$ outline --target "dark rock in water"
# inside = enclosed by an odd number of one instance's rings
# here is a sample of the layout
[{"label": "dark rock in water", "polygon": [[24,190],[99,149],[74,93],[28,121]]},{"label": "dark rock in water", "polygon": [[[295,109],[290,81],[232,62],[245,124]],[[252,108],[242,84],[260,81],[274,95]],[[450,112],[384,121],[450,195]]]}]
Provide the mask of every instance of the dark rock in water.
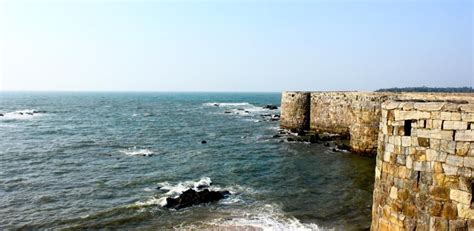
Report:
[{"label": "dark rock in water", "polygon": [[46,113],[46,111],[44,110],[34,110],[33,113]]},{"label": "dark rock in water", "polygon": [[296,140],[290,137],[288,138],[287,139],[288,142],[292,142]]},{"label": "dark rock in water", "polygon": [[229,114],[233,112],[230,111],[226,111],[223,113]]},{"label": "dark rock in water", "polygon": [[0,114],[0,116],[4,116],[4,114]]},{"label": "dark rock in water", "polygon": [[245,111],[245,113],[250,114],[250,111]]},{"label": "dark rock in water", "polygon": [[202,144],[207,144],[207,141],[206,140],[202,140],[201,143]]},{"label": "dark rock in water", "polygon": [[270,110],[274,110],[278,109],[278,107],[274,105],[266,105],[262,108]]},{"label": "dark rock in water", "polygon": [[214,105],[212,106],[219,107],[219,104],[215,103],[216,104],[212,104]]},{"label": "dark rock in water", "polygon": [[272,137],[274,138],[280,138],[282,136],[278,134],[277,134]]},{"label": "dark rock in water", "polygon": [[33,115],[33,113],[29,112],[24,113],[28,115]]},{"label": "dark rock in water", "polygon": [[330,142],[329,144],[328,142],[324,144],[324,146],[329,147],[330,146]]},{"label": "dark rock in water", "polygon": [[273,115],[269,114],[262,114],[259,116],[264,117],[270,117]]},{"label": "dark rock in water", "polygon": [[240,111],[244,111],[246,109],[242,108],[239,108],[236,110]]},{"label": "dark rock in water", "polygon": [[184,192],[177,198],[167,198],[166,200],[167,202],[165,206],[167,208],[180,209],[188,207],[195,205],[217,201],[225,198],[225,196],[230,195],[230,191],[210,191],[207,189],[198,192],[192,189],[188,189],[188,190]]},{"label": "dark rock in water", "polygon": [[25,113],[19,112],[20,115],[23,115]]}]

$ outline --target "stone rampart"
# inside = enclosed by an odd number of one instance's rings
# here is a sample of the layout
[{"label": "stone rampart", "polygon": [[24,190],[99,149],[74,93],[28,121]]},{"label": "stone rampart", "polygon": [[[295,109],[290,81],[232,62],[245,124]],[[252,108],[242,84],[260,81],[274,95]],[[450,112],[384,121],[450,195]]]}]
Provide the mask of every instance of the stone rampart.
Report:
[{"label": "stone rampart", "polygon": [[329,133],[338,134],[349,138],[352,152],[372,155],[376,154],[379,129],[379,123],[381,115],[381,105],[383,101],[391,100],[437,101],[474,102],[474,94],[456,93],[395,93],[339,92],[284,92],[282,96],[282,112],[280,127],[298,132],[306,130],[310,130],[316,133]]}]

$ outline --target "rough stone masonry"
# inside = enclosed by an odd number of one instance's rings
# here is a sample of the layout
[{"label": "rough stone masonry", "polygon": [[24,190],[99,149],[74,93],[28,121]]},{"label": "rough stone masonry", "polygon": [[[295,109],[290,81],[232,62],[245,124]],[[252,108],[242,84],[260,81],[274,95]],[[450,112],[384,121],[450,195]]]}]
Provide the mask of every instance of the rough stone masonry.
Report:
[{"label": "rough stone masonry", "polygon": [[474,230],[474,94],[468,94],[368,93],[346,92],[284,92],[282,99],[282,112],[281,127],[295,131],[309,130],[320,133],[326,132],[349,135],[352,150],[356,152],[376,153],[375,181],[373,198],[371,230]]},{"label": "rough stone masonry", "polygon": [[474,230],[474,206],[473,202],[474,166],[474,104],[454,102],[418,102],[408,101],[404,102],[388,101],[382,104],[382,111],[378,144],[378,152],[376,162],[372,217],[372,230]]}]

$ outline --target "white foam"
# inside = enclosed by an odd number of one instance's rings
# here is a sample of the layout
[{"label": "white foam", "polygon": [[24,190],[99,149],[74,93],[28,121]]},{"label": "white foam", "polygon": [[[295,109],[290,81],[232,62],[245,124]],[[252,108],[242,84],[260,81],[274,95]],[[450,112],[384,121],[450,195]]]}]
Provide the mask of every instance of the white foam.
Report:
[{"label": "white foam", "polygon": [[11,112],[3,113],[3,116],[0,116],[0,120],[26,120],[34,118],[32,117],[37,117],[43,115],[42,113],[33,113],[37,111],[33,109],[27,109],[23,110],[19,110]]},{"label": "white foam", "polygon": [[322,230],[318,225],[311,223],[307,224],[301,223],[297,218],[285,216],[281,209],[277,206],[272,204],[266,204],[257,208],[246,210],[237,210],[233,211],[231,217],[221,218],[212,221],[209,225],[213,226],[213,225],[221,227],[221,226],[238,227],[252,227],[256,229],[265,230]]},{"label": "white foam", "polygon": [[151,150],[147,149],[139,149],[135,147],[131,148],[129,148],[125,150],[123,150],[119,151],[127,155],[132,156],[149,156],[153,154],[153,152]]}]

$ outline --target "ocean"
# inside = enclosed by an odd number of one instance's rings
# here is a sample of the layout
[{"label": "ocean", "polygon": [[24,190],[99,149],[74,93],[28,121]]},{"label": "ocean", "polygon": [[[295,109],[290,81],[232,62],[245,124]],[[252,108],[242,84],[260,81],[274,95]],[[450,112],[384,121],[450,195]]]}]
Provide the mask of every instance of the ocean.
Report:
[{"label": "ocean", "polygon": [[[158,229],[305,230],[362,230],[370,227],[375,159],[342,152],[334,152],[323,144],[288,142],[284,137],[273,137],[280,132],[278,121],[269,120],[267,115],[279,114],[279,110],[263,109],[266,104],[280,105],[280,93],[222,93],[42,92],[0,92],[0,157],[0,229],[96,229],[100,228],[154,230]],[[233,194],[220,201],[177,210],[164,208],[165,198],[178,196],[183,190],[207,184],[211,190],[228,190]]]}]

